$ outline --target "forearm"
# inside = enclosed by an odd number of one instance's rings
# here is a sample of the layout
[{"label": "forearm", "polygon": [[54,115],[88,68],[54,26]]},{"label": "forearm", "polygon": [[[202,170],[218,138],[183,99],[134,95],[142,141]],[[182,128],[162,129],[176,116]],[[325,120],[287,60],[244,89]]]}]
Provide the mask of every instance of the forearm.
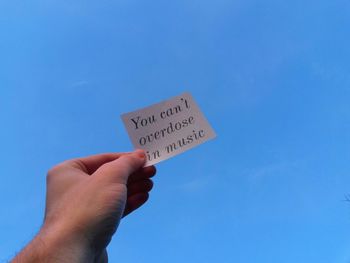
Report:
[{"label": "forearm", "polygon": [[10,262],[15,263],[67,263],[91,263],[95,262],[96,255],[85,240],[76,237],[72,235],[69,232],[62,229],[53,229],[49,227],[43,227],[34,239]]}]

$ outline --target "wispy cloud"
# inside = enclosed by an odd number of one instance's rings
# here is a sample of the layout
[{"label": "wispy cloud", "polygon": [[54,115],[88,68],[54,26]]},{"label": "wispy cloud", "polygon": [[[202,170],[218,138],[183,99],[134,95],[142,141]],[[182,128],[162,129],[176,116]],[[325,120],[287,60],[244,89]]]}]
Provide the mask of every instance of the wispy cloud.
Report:
[{"label": "wispy cloud", "polygon": [[261,179],[270,176],[275,176],[290,170],[296,168],[298,163],[297,161],[282,161],[280,162],[272,163],[259,167],[247,170],[246,173],[249,176],[254,179]]},{"label": "wispy cloud", "polygon": [[191,180],[180,185],[180,189],[186,192],[197,192],[207,190],[210,185],[212,181],[212,177],[210,176],[206,176],[202,177],[198,177]]},{"label": "wispy cloud", "polygon": [[70,85],[70,88],[80,88],[89,84],[89,82],[85,80],[82,80],[74,82]]}]

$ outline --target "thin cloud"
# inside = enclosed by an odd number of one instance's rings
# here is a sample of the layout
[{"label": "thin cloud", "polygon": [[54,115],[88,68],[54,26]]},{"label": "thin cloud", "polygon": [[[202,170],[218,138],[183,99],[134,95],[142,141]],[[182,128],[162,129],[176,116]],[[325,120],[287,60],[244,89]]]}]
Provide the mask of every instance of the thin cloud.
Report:
[{"label": "thin cloud", "polygon": [[206,176],[204,177],[199,177],[180,185],[180,189],[187,192],[197,192],[207,190],[211,182],[212,181],[210,176]]},{"label": "thin cloud", "polygon": [[85,80],[83,80],[75,82],[70,85],[70,88],[80,88],[89,84],[89,82]]},{"label": "thin cloud", "polygon": [[275,176],[276,174],[280,174],[286,171],[296,167],[297,163],[298,162],[295,161],[291,162],[281,162],[273,163],[263,166],[253,169],[247,171],[246,173],[251,177],[255,179],[260,179],[269,176]]}]

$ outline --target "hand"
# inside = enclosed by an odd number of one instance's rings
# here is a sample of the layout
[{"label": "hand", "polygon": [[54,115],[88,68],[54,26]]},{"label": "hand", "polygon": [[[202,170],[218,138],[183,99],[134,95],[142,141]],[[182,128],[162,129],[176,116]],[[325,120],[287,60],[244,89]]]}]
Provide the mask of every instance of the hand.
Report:
[{"label": "hand", "polygon": [[49,244],[53,243],[55,248],[62,248],[62,253],[54,256],[58,258],[72,251],[70,262],[107,262],[107,254],[105,249],[109,243],[119,224],[121,218],[135,210],[147,201],[149,192],[153,184],[149,178],[155,174],[155,166],[142,168],[145,163],[144,151],[138,150],[132,153],[112,154],[104,154],[66,161],[54,167],[48,172],[47,181],[47,194],[44,224],[39,234],[40,240]]}]

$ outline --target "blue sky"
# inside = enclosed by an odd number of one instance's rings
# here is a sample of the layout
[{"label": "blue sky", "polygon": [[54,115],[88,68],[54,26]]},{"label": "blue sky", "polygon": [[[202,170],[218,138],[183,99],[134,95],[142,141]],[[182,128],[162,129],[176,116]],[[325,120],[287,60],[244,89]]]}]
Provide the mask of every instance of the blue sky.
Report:
[{"label": "blue sky", "polygon": [[0,190],[0,261],[5,262],[34,236],[41,224],[45,202],[45,174],[51,166],[66,159],[103,152],[132,150],[132,146],[119,116],[123,113],[158,102],[186,91],[191,92],[217,133],[217,139],[157,165],[158,171],[150,200],[146,205],[123,221],[109,248],[111,262],[220,262],[257,263],[322,262],[350,263],[350,203],[344,202],[344,195],[350,193],[350,54],[349,21],[350,2],[343,0],[285,1],[231,0],[201,1],[197,0],[163,1],[110,1],[4,0],[0,2],[0,139],[1,143]]}]

